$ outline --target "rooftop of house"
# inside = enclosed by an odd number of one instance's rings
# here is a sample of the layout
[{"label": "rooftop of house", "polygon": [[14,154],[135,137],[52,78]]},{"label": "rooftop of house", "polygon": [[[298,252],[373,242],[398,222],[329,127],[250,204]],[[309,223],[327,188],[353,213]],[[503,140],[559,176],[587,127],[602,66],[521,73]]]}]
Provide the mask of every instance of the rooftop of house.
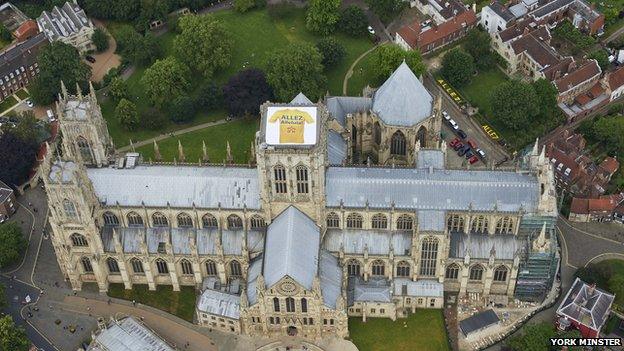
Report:
[{"label": "rooftop of house", "polygon": [[40,29],[51,40],[56,40],[62,37],[69,37],[80,31],[85,27],[93,27],[93,25],[82,8],[78,4],[75,0],[71,1],[67,1],[62,7],[55,6],[51,11],[43,11],[41,15],[37,18],[37,22]]},{"label": "rooftop of house", "polygon": [[154,332],[140,322],[132,317],[127,317],[121,320],[112,321],[104,328],[97,332],[92,342],[87,349],[87,351],[173,351],[175,350]]},{"label": "rooftop of house", "polygon": [[492,3],[487,6],[488,7],[495,13],[506,21],[510,21],[514,19],[515,17],[513,13],[503,4],[498,1],[493,1]]},{"label": "rooftop of house", "polygon": [[576,279],[557,310],[558,315],[574,320],[594,330],[600,330],[606,321],[609,315],[611,306],[615,298],[614,295],[597,288],[593,285],[588,284],[578,278]]},{"label": "rooftop of house", "polygon": [[21,42],[0,53],[0,77],[2,77],[24,67],[24,69],[28,69],[29,66],[36,62],[39,53],[43,47],[50,43],[44,34],[40,33],[25,41]]},{"label": "rooftop of house", "polygon": [[609,74],[608,77],[608,83],[611,90],[615,90],[623,86],[624,86],[624,66],[622,66],[617,69]]},{"label": "rooftop of house", "polygon": [[426,48],[428,45],[448,36],[453,33],[465,28],[471,26],[477,22],[476,14],[471,10],[463,12],[444,22],[436,26],[432,26],[428,29],[423,29],[419,36],[417,43],[412,47]]},{"label": "rooftop of house", "polygon": [[553,82],[557,88],[560,94],[564,93],[575,88],[580,85],[585,83],[593,79],[599,78],[602,72],[602,71],[596,60],[590,59],[582,64],[576,69],[565,75],[557,79]]},{"label": "rooftop of house", "polygon": [[525,34],[510,44],[517,56],[523,52],[539,64],[541,69],[558,64],[560,60],[558,53],[548,44],[550,40],[550,34],[545,26],[531,32]]},{"label": "rooftop of house", "polygon": [[619,193],[621,194],[604,195],[597,198],[582,198],[574,197],[571,204],[570,209],[570,213],[581,214],[589,214],[595,212],[611,212],[624,202],[624,193]]}]

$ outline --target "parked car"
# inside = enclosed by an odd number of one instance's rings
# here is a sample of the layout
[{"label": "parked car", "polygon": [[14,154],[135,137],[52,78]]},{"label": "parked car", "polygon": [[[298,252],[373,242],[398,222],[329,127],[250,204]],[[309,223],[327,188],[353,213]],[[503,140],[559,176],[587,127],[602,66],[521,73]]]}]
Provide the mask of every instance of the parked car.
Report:
[{"label": "parked car", "polygon": [[465,154],[466,159],[468,159],[476,155],[474,153],[471,149],[468,149],[468,150]]},{"label": "parked car", "polygon": [[486,156],[486,154],[482,149],[478,148],[477,147],[476,151],[478,155],[482,158],[485,158]]},{"label": "parked car", "polygon": [[32,100],[28,99],[27,101],[26,99],[26,104],[29,108],[33,108],[34,106],[34,102],[33,104]]},{"label": "parked car", "polygon": [[466,139],[467,138],[467,134],[463,131],[464,130],[458,129],[456,132],[458,136],[462,139]]},{"label": "parked car", "polygon": [[457,151],[465,146],[464,145],[462,142],[457,142],[453,147],[454,150]]},{"label": "parked car", "polygon": [[452,128],[453,129],[457,131],[459,128],[458,124],[452,119],[449,119],[448,122]]},{"label": "parked car", "polygon": [[48,120],[49,123],[56,121],[55,115],[51,109],[48,109],[46,112]]},{"label": "parked car", "polygon": [[87,55],[86,54],[85,59],[91,63],[95,63],[96,61],[96,60],[93,56],[89,55]]},{"label": "parked car", "polygon": [[467,152],[471,149],[470,148],[468,145],[464,145],[461,149],[458,150],[458,156],[464,156],[466,152]]},{"label": "parked car", "polygon": [[449,144],[449,146],[454,147],[459,141],[460,143],[460,139],[456,137],[456,138],[453,139]]},{"label": "parked car", "polygon": [[446,111],[442,111],[442,114],[445,120],[448,121],[452,118],[450,116]]},{"label": "parked car", "polygon": [[471,146],[471,148],[475,149],[477,148],[477,144],[472,140],[468,140],[467,143],[467,144]]},{"label": "parked car", "polygon": [[474,164],[475,163],[479,160],[477,156],[475,156],[477,155],[473,156],[468,160],[470,164]]},{"label": "parked car", "polygon": [[375,31],[372,26],[368,26],[367,29],[368,32],[372,35],[376,34],[375,33]]}]

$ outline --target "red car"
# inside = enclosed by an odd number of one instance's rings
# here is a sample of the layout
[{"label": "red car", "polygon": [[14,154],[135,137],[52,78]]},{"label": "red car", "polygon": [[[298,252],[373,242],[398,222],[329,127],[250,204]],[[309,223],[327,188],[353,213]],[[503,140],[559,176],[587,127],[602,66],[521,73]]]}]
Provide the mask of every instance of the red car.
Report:
[{"label": "red car", "polygon": [[469,146],[470,145],[471,148],[475,149],[477,148],[477,144],[472,140],[468,140],[467,142]]},{"label": "red car", "polygon": [[457,151],[463,147],[465,145],[461,142],[457,142],[452,148],[456,151]]},{"label": "red car", "polygon": [[449,146],[454,147],[459,141],[460,143],[460,139],[458,138],[454,138],[449,144]]},{"label": "red car", "polygon": [[472,164],[476,163],[479,160],[477,156],[475,155],[473,156],[469,159],[469,163]]}]

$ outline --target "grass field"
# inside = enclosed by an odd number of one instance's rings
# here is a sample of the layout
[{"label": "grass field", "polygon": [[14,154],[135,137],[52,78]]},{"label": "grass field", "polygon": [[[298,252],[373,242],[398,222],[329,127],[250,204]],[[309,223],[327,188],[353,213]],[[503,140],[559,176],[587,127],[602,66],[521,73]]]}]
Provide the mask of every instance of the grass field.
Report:
[{"label": "grass field", "polygon": [[377,78],[373,66],[373,60],[376,50],[374,50],[362,58],[354,68],[352,76],[348,79],[347,94],[349,96],[361,96],[364,88],[368,85],[375,87],[379,86],[381,83]]},{"label": "grass field", "polygon": [[14,96],[9,96],[1,102],[0,103],[0,113],[5,111],[17,104],[17,101]]},{"label": "grass field", "polygon": [[18,91],[14,94],[22,100],[26,99],[31,96],[29,94],[29,93],[22,89]]},{"label": "grass field", "polygon": [[[254,118],[234,120],[234,121],[189,133],[164,140],[158,143],[160,153],[164,161],[173,161],[174,157],[178,159],[178,139],[182,143],[187,162],[198,162],[202,155],[202,141],[206,141],[207,151],[211,163],[222,163],[226,157],[226,141],[230,142],[234,162],[243,164],[248,162],[250,147],[258,127],[258,119]],[[141,153],[146,161],[150,159],[155,160],[152,144],[135,149]]]},{"label": "grass field", "polygon": [[369,318],[365,323],[359,318],[349,318],[349,324],[350,339],[361,351],[445,351],[450,349],[447,339],[442,310],[420,309],[406,319],[398,319],[394,322],[385,318]]},{"label": "grass field", "polygon": [[108,296],[125,300],[132,301],[153,307],[177,316],[187,321],[192,322],[195,308],[196,294],[194,287],[183,286],[179,292],[174,292],[171,286],[157,286],[156,291],[149,291],[147,285],[133,285],[132,290],[126,290],[123,284],[109,284]]}]

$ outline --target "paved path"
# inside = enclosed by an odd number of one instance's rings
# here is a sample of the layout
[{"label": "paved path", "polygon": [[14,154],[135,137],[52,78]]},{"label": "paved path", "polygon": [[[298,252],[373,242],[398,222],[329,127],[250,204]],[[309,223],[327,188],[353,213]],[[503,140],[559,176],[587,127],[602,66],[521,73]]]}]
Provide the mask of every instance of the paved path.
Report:
[{"label": "paved path", "polygon": [[379,46],[387,42],[385,41],[374,46],[365,52],[363,53],[353,62],[348,71],[345,75],[343,82],[343,96],[347,96],[348,85],[348,81],[351,77],[353,73],[353,70],[360,60],[366,56],[374,50]]},{"label": "paved path", "polygon": [[103,22],[94,19],[95,26],[105,31],[108,35],[109,46],[107,50],[101,53],[92,54],[96,61],[93,63],[86,61],[86,62],[92,69],[91,80],[99,83],[112,67],[118,67],[121,62],[121,58],[119,55],[115,54],[117,46],[114,38],[110,32],[108,32]]},{"label": "paved path", "polygon": [[201,124],[178,130],[171,132],[167,134],[162,134],[154,138],[151,138],[147,140],[143,140],[138,142],[132,142],[132,145],[125,146],[116,150],[116,151],[120,152],[131,151],[133,146],[136,148],[141,146],[150,145],[155,141],[157,142],[175,136],[181,135],[195,131],[214,126],[224,124],[228,122],[226,119],[223,119],[211,122],[208,122]]}]

